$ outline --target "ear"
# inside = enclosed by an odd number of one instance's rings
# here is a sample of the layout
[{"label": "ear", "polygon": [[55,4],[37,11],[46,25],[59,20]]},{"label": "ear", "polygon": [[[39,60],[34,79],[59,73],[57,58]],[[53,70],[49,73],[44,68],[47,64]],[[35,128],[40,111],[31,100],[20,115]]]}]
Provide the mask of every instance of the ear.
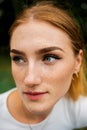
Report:
[{"label": "ear", "polygon": [[77,56],[76,57],[75,72],[76,73],[77,73],[81,70],[80,69],[82,62],[83,56],[83,52],[80,48],[80,50]]}]

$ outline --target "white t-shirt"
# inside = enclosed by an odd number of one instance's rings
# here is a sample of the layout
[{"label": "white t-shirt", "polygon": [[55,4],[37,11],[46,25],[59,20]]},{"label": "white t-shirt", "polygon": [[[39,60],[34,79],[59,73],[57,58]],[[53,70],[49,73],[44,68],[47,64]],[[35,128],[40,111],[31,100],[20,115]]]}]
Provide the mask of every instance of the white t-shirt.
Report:
[{"label": "white t-shirt", "polygon": [[30,124],[31,128],[29,128],[29,124],[24,124],[16,120],[12,116],[9,112],[7,106],[7,98],[9,94],[13,91],[15,90],[13,89],[0,95],[0,130],[73,130],[75,128],[86,127],[87,125],[87,97],[85,97],[81,96],[78,101],[75,102],[71,100],[68,100],[65,98],[64,97],[57,102],[49,116],[43,121],[39,123],[31,125]]}]

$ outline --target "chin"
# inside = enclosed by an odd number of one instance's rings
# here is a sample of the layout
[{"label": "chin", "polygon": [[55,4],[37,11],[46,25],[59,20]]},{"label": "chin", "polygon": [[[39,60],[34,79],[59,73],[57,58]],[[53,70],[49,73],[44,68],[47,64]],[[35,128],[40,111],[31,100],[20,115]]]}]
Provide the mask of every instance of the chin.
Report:
[{"label": "chin", "polygon": [[46,108],[47,105],[43,106],[36,105],[38,106],[36,107],[37,106],[33,107],[35,106],[32,107],[30,106],[27,108],[29,111],[30,112],[33,114],[40,116],[41,115],[47,115],[51,112],[52,108],[53,107],[48,107]]}]

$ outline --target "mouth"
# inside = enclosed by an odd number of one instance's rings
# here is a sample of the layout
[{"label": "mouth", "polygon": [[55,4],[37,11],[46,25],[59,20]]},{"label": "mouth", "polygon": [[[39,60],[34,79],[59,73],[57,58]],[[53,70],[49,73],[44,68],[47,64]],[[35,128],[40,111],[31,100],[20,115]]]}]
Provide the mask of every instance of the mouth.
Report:
[{"label": "mouth", "polygon": [[24,92],[24,95],[31,100],[35,100],[33,101],[37,100],[40,100],[43,96],[47,94],[49,92]]}]

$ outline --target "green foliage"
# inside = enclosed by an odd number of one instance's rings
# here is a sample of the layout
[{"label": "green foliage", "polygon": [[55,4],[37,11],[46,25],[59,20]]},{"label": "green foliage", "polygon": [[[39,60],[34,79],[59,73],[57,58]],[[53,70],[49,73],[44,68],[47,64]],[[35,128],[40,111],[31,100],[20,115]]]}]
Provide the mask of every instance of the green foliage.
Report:
[{"label": "green foliage", "polygon": [[11,72],[10,61],[10,59],[8,55],[6,56],[7,55],[3,55],[1,56],[0,54],[0,93],[4,92],[14,87],[15,86],[14,83]]}]

